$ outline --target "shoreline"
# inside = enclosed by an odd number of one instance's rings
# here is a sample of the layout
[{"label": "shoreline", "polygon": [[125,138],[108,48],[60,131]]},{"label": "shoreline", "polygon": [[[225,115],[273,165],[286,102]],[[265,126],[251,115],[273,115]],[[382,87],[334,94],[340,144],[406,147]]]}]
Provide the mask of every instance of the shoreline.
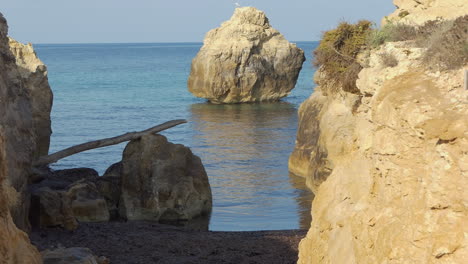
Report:
[{"label": "shoreline", "polygon": [[62,247],[87,247],[98,256],[104,256],[110,259],[110,263],[233,263],[296,263],[298,258],[298,246],[301,239],[305,237],[307,230],[276,230],[254,231],[196,231],[168,225],[164,225],[146,221],[130,221],[126,222],[90,223],[81,223],[76,231],[68,231],[58,228],[38,229],[33,231],[30,235],[31,242],[41,251],[47,249]]}]

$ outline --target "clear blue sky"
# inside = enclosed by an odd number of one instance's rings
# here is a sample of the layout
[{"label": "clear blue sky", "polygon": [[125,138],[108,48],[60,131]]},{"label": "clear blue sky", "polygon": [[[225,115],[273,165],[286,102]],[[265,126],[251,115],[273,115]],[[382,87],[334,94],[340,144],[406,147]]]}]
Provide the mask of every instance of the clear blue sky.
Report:
[{"label": "clear blue sky", "polygon": [[353,22],[359,19],[368,19],[378,23],[382,17],[391,13],[395,8],[390,0],[270,0],[136,0],[1,0],[0,10],[9,22],[11,36],[22,42],[43,43],[86,43],[131,42],[197,42],[202,41],[206,32],[211,29],[217,27],[224,21],[230,18],[235,7],[233,2],[238,2],[243,6],[254,6],[266,12],[272,25],[292,41],[311,40],[318,40],[322,31],[332,28],[340,21],[344,20]]}]

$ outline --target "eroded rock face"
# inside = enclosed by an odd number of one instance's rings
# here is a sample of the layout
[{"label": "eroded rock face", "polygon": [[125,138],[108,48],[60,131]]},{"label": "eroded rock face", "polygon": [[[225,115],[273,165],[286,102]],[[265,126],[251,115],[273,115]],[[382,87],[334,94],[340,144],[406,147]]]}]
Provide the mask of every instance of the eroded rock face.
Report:
[{"label": "eroded rock face", "polygon": [[[27,235],[17,228],[16,224],[25,229],[29,227],[27,216],[29,199],[24,193],[32,160],[32,155],[34,148],[31,107],[25,88],[22,84],[20,74],[15,63],[15,59],[9,48],[7,35],[8,27],[3,16],[0,12],[0,139],[0,243],[1,263],[9,264],[24,263],[41,263],[40,255],[35,247],[31,245]],[[15,221],[13,223],[12,214]]]},{"label": "eroded rock face", "polygon": [[[353,113],[354,107],[360,99],[358,95],[349,93],[346,97],[339,95],[324,95],[319,85],[312,96],[302,103],[299,109],[299,122],[295,148],[289,159],[289,170],[294,174],[300,176],[305,177],[307,186],[315,193],[322,182],[325,181],[333,169],[335,161],[340,159],[341,156],[346,155],[353,149],[353,133],[355,118]],[[320,84],[327,85],[325,76],[319,70],[315,77],[315,83]]]},{"label": "eroded rock face", "polygon": [[192,62],[191,74],[188,80],[189,91],[198,97],[205,98],[214,103],[233,103],[267,101],[274,101],[286,96],[294,87],[305,59],[303,51],[287,41],[279,32],[270,26],[268,19],[264,13],[252,7],[236,8],[234,15],[230,20],[224,23],[218,28],[207,33],[203,46]]},{"label": "eroded rock face", "polygon": [[131,141],[126,147],[123,154],[121,179],[122,183],[122,193],[119,207],[121,216],[129,220],[173,221],[178,220],[189,220],[201,215],[210,214],[212,205],[212,197],[207,175],[199,157],[193,155],[190,149],[184,146],[170,143],[163,135],[148,135],[136,140]]},{"label": "eroded rock face", "polygon": [[389,19],[404,23],[415,25],[421,25],[428,21],[441,19],[448,20],[452,20],[467,14],[467,4],[466,0],[392,0],[397,8],[395,12],[382,20],[385,24]]},{"label": "eroded rock face", "polygon": [[[301,107],[300,139],[296,152],[303,152],[306,159],[293,161],[304,167],[317,156],[327,161],[303,170],[299,165],[297,171],[305,171],[311,176],[323,167],[330,167],[330,172],[323,183],[317,182],[315,190],[316,195],[312,207],[313,223],[307,236],[300,244],[300,263],[463,263],[468,257],[468,241],[465,235],[468,231],[466,226],[468,194],[465,190],[468,185],[468,108],[466,91],[463,90],[463,69],[441,72],[433,72],[421,61],[422,51],[404,42],[386,44],[370,54],[368,67],[362,70],[356,85],[363,95],[356,105],[355,95],[344,93],[324,96],[320,93],[321,87]],[[398,62],[398,66],[388,67],[381,62],[380,53],[392,53]],[[318,143],[319,147],[312,147],[307,141]],[[317,155],[321,150],[326,156]],[[327,81],[321,80],[320,86]]]},{"label": "eroded rock face", "polygon": [[50,115],[53,101],[53,95],[48,82],[47,72],[47,68],[41,60],[37,56],[31,44],[25,45],[9,37],[9,46],[11,51],[15,57],[19,72],[22,78],[24,87],[26,88],[29,93],[32,112],[34,132],[36,139],[36,149],[34,153],[34,159],[48,154],[50,142],[50,136],[52,132]]}]

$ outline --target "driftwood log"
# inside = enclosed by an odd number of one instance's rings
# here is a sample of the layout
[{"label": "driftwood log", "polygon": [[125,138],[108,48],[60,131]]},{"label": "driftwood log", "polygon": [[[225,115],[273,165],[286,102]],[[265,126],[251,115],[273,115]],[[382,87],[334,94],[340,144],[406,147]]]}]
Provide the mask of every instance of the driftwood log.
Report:
[{"label": "driftwood log", "polygon": [[54,163],[61,159],[84,151],[118,144],[124,142],[133,140],[141,137],[148,134],[158,133],[159,132],[187,122],[186,120],[172,120],[145,130],[138,132],[131,132],[115,137],[102,139],[81,144],[73,146],[68,148],[46,156],[42,156],[34,162],[33,166],[37,167]]}]

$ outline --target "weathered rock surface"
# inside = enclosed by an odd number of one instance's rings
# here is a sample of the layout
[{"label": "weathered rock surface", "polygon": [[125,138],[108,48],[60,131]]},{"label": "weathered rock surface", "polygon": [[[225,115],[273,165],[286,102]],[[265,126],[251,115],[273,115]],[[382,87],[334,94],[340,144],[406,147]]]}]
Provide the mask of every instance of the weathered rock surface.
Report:
[{"label": "weathered rock surface", "polygon": [[75,247],[73,248],[60,248],[53,250],[46,250],[41,252],[44,264],[106,264],[111,263],[104,258],[99,258],[94,255],[90,249],[86,248]]},{"label": "weathered rock surface", "polygon": [[[468,258],[467,219],[468,194],[465,190],[468,185],[468,95],[463,89],[463,69],[441,72],[434,72],[421,62],[422,51],[404,42],[386,44],[378,50],[371,53],[368,67],[362,70],[356,85],[363,96],[357,99],[355,95],[343,92],[339,94],[325,96],[320,91],[328,81],[317,74],[319,86],[311,97],[301,105],[298,144],[290,162],[293,171],[307,177],[316,194],[312,209],[313,222],[307,236],[300,244],[299,263],[462,263]],[[388,68],[382,64],[379,54],[384,52],[393,54],[398,61],[398,66]]]},{"label": "weathered rock surface", "polygon": [[29,263],[41,263],[40,255],[35,247],[31,245],[27,236],[23,231],[19,230],[13,221],[12,214],[15,221],[21,228],[28,229],[29,225],[27,214],[29,208],[28,199],[24,192],[27,183],[27,179],[31,165],[34,148],[31,107],[26,90],[22,83],[20,74],[15,63],[15,59],[9,48],[7,35],[8,27],[3,16],[0,12],[0,140],[0,263],[4,264]]},{"label": "weathered rock surface", "polygon": [[188,80],[189,91],[198,97],[205,98],[214,103],[235,103],[265,101],[274,101],[286,96],[294,87],[305,59],[303,51],[287,41],[279,32],[270,26],[269,21],[264,13],[252,7],[236,8],[234,15],[230,20],[224,23],[219,27],[208,32],[205,38],[203,47],[192,62],[191,74]]},{"label": "weathered rock surface", "polygon": [[78,224],[73,213],[71,206],[71,201],[65,190],[54,190],[48,187],[42,187],[35,190],[32,194],[32,204],[30,212],[30,216],[31,224],[35,227],[39,227],[43,228],[48,227],[61,227],[69,230],[73,230],[77,228]]},{"label": "weathered rock surface", "polygon": [[63,227],[70,230],[78,228],[78,222],[105,222],[110,220],[110,211],[108,207],[105,195],[101,194],[101,189],[98,188],[107,177],[99,177],[95,170],[87,168],[76,168],[72,169],[53,171],[49,171],[47,175],[43,175],[43,180],[35,184],[30,185],[29,188],[32,194],[32,207],[30,212],[30,216],[33,226],[44,227]]},{"label": "weathered rock surface", "polygon": [[37,56],[31,44],[25,45],[9,37],[9,46],[11,51],[15,57],[17,66],[22,78],[23,85],[27,90],[29,94],[32,112],[34,132],[36,139],[36,149],[34,153],[34,159],[48,154],[50,142],[50,136],[52,132],[50,115],[52,107],[53,95],[48,82],[47,72],[47,68],[41,60]]},{"label": "weathered rock surface", "polygon": [[81,222],[105,222],[109,221],[110,217],[109,210],[107,205],[106,200],[101,194],[94,183],[90,182],[79,182],[75,184],[68,190],[67,195],[71,201],[71,208],[76,219]]},{"label": "weathered rock surface", "polygon": [[428,21],[441,19],[448,20],[452,20],[456,18],[467,14],[467,4],[466,0],[392,0],[397,8],[396,11],[384,19],[383,23],[390,19],[403,23],[415,25],[421,25]]},{"label": "weathered rock surface", "polygon": [[212,197],[207,175],[199,157],[193,155],[190,149],[184,146],[168,142],[164,136],[158,135],[148,135],[136,140],[131,141],[126,147],[123,154],[121,179],[122,185],[121,200],[119,206],[121,216],[129,220],[175,221],[180,220],[189,220],[201,215],[210,214],[212,206]]}]

